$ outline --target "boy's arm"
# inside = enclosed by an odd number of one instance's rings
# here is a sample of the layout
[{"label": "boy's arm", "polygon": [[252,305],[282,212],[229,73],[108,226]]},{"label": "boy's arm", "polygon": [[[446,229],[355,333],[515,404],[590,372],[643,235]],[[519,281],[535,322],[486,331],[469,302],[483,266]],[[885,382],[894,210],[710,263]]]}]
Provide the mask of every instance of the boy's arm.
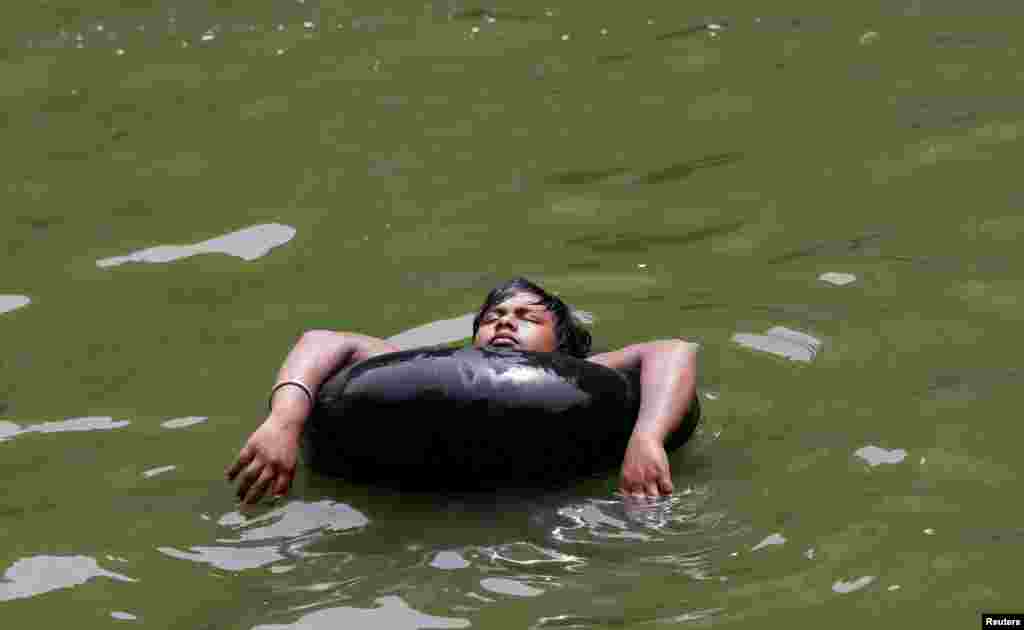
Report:
[{"label": "boy's arm", "polygon": [[673,489],[666,454],[663,445],[667,436],[678,429],[696,394],[696,345],[677,339],[671,339],[632,345],[617,351],[592,356],[587,360],[617,369],[641,368],[641,405],[631,438],[624,457],[620,487],[624,494],[645,494],[655,496],[662,493],[671,493]]},{"label": "boy's arm", "polygon": [[[320,387],[330,376],[340,370],[374,356],[399,351],[398,346],[384,340],[356,333],[315,330],[304,333],[287,357],[277,376],[276,384],[294,380],[302,383],[308,387],[314,400]],[[271,402],[271,417],[279,424],[292,426],[300,432],[311,409],[310,401],[300,388],[284,387],[275,391]]]},{"label": "boy's arm", "polygon": [[[311,402],[301,388],[286,386],[276,390],[270,402],[272,411],[262,425],[252,434],[234,462],[225,473],[229,481],[239,478],[238,497],[245,503],[255,503],[268,491],[275,495],[282,495],[288,490],[294,477],[300,438],[304,424],[312,408]],[[376,355],[398,351],[398,347],[386,341],[360,334],[317,330],[305,333],[289,354],[278,374],[277,383],[292,380],[301,382],[308,387],[314,400],[319,389],[329,376],[339,370]]]}]

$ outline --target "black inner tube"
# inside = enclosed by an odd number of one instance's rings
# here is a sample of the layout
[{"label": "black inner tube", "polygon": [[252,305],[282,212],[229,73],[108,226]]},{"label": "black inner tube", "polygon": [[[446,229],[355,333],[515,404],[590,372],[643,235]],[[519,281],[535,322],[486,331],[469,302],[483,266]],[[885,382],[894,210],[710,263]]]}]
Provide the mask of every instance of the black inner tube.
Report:
[{"label": "black inner tube", "polygon": [[[312,471],[355,481],[434,489],[493,489],[498,486],[543,487],[559,485],[618,469],[640,406],[639,370],[620,371],[562,354],[473,347],[411,350],[375,356],[331,377],[321,388],[303,436],[304,456]],[[665,448],[672,453],[693,434],[700,417],[699,401],[694,399],[680,427],[666,439]]]}]

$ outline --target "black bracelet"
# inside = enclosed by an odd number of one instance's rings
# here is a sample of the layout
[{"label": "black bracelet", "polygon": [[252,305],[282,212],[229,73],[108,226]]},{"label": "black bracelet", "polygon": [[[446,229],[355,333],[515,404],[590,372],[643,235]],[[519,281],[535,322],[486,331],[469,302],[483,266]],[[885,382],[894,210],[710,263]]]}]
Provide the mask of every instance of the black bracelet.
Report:
[{"label": "black bracelet", "polygon": [[309,387],[297,380],[288,380],[277,384],[272,389],[268,401],[268,409],[273,412],[272,402],[275,393],[284,386],[291,385],[298,387],[305,393],[309,400],[311,407],[315,406],[314,397]]}]

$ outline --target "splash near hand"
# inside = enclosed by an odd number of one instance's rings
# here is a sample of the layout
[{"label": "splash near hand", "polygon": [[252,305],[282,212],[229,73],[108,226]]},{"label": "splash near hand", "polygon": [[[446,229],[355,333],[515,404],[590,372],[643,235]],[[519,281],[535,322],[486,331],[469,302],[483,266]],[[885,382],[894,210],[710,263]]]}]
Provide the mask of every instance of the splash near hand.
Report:
[{"label": "splash near hand", "polygon": [[624,455],[619,489],[624,496],[637,498],[650,497],[657,497],[663,494],[671,494],[674,489],[671,478],[668,457],[664,446],[655,439],[634,435],[630,440]]}]

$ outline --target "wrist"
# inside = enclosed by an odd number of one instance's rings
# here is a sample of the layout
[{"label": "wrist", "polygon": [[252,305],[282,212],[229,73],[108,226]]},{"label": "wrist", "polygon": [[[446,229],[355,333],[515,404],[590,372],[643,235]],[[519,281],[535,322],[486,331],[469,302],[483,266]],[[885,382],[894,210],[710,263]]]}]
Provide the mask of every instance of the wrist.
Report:
[{"label": "wrist", "polygon": [[282,405],[271,412],[265,423],[266,424],[273,427],[278,430],[296,434],[300,434],[309,413],[302,408],[295,406],[286,406]]},{"label": "wrist", "polygon": [[640,427],[636,427],[630,437],[630,442],[651,442],[659,445],[663,444],[665,436],[655,429]]},{"label": "wrist", "polygon": [[314,405],[314,395],[310,387],[298,379],[290,379],[281,381],[272,388],[268,400],[268,409],[272,412],[275,408],[275,398],[280,390],[290,390],[286,396],[293,399],[300,393],[304,396],[311,409]]}]

